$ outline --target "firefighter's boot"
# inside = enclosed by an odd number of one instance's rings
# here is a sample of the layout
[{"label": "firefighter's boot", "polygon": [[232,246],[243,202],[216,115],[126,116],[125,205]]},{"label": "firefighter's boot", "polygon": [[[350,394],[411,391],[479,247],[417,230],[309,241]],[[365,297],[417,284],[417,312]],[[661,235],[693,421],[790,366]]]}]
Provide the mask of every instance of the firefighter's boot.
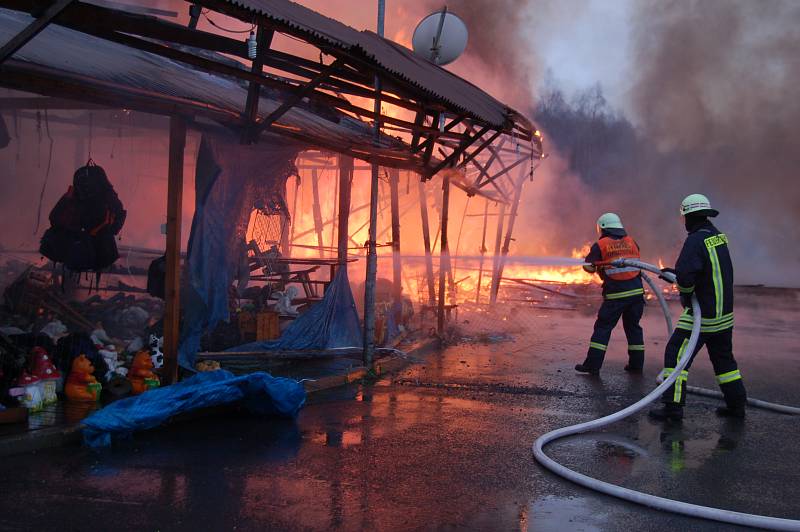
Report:
[{"label": "firefighter's boot", "polygon": [[721,417],[729,418],[744,419],[746,415],[745,408],[743,405],[737,405],[735,406],[730,406],[718,407],[716,410],[716,414]]},{"label": "firefighter's boot", "polygon": [[594,376],[599,376],[599,368],[591,368],[585,363],[575,365],[575,371],[588,374]]},{"label": "firefighter's boot", "polygon": [[663,421],[679,421],[683,419],[683,406],[675,403],[665,403],[663,407],[650,410],[648,414],[652,419]]}]

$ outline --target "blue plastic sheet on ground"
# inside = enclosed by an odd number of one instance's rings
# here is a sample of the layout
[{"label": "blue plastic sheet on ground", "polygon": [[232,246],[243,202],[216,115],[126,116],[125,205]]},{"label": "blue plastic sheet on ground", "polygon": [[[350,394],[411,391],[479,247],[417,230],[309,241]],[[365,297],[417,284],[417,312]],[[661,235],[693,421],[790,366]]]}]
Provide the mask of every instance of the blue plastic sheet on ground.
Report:
[{"label": "blue plastic sheet on ground", "polygon": [[114,402],[85,419],[83,434],[85,443],[92,448],[108,447],[114,439],[128,438],[133,432],[157,427],[173,416],[203,408],[236,403],[241,403],[251,412],[261,415],[275,415],[292,418],[296,417],[306,398],[304,387],[300,382],[288,378],[274,377],[264,372],[258,372],[238,377],[225,370],[199,373],[190,378],[173,385],[151,390],[143,394]]},{"label": "blue plastic sheet on ground", "polygon": [[228,349],[227,351],[245,351],[249,352],[279,350],[319,350],[346,347],[357,347],[362,345],[362,339],[359,319],[349,282],[346,266],[341,266],[337,271],[322,300],[314,305],[290,324],[276,340],[255,342]]}]

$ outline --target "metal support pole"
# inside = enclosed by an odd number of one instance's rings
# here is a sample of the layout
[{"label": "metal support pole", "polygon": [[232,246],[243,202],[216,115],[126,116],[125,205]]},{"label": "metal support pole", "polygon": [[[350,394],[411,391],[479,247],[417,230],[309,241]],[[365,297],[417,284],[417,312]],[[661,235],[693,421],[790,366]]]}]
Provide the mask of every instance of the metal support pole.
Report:
[{"label": "metal support pole", "polygon": [[492,279],[490,293],[490,304],[494,305],[496,302],[500,281],[498,269],[505,218],[506,204],[501,202],[498,218],[495,245],[493,258]]},{"label": "metal support pole", "polygon": [[445,311],[445,300],[446,288],[445,284],[446,274],[449,269],[449,260],[448,237],[447,231],[448,227],[449,203],[450,181],[450,173],[446,171],[443,180],[443,193],[441,219],[441,236],[440,253],[439,276],[438,312],[437,317],[437,330],[441,335],[444,331]]},{"label": "metal support pole", "polygon": [[180,317],[180,275],[181,271],[180,256],[184,154],[186,138],[186,125],[182,117],[172,116],[170,120],[169,145],[167,213],[165,300],[164,327],[164,376],[167,383],[175,383],[177,379]]},{"label": "metal support pole", "polygon": [[436,299],[433,268],[430,233],[427,203],[427,197],[425,193],[425,187],[424,183],[421,179],[418,183],[419,197],[422,225],[423,238],[425,253],[426,275],[428,290],[428,303],[431,308],[435,305]]},{"label": "metal support pole", "polygon": [[476,290],[476,304],[480,304],[480,298],[483,269],[485,254],[487,250],[486,245],[486,239],[488,216],[489,200],[485,199],[485,206],[483,218],[483,222],[482,239],[480,251],[479,272],[478,280]]}]

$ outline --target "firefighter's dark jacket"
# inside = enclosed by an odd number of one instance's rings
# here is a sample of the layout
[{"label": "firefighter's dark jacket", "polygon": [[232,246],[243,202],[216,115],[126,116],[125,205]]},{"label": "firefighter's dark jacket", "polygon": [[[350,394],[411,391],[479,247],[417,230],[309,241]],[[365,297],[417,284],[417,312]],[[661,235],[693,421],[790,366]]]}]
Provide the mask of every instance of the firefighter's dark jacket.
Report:
[{"label": "firefighter's dark jacket", "polygon": [[[683,246],[675,267],[678,289],[683,294],[696,294],[701,308],[702,318],[702,332],[710,333],[723,331],[733,326],[733,268],[726,235],[722,234],[710,221],[704,220],[691,228]],[[691,311],[687,309],[679,320],[679,328],[691,328]]]},{"label": "firefighter's dark jacket", "polygon": [[[639,297],[643,294],[643,288],[641,276],[638,276],[633,279],[622,281],[613,280],[606,276],[602,269],[598,269],[598,273],[603,281],[602,293],[607,298],[613,298],[617,294],[630,294],[630,296]],[[589,254],[583,259],[588,263],[594,263],[602,260],[602,256],[600,248],[596,241],[591,247]],[[604,229],[600,237],[608,237],[617,240],[627,236],[625,229]]]}]

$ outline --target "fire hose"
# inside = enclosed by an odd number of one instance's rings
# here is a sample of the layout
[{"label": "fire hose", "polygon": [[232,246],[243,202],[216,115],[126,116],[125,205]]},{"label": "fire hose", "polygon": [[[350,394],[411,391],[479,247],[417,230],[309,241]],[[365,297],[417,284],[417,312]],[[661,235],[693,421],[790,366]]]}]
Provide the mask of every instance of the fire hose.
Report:
[{"label": "fire hose", "polygon": [[[596,479],[569,469],[547,456],[543,449],[545,445],[561,438],[602,428],[640,411],[659,398],[664,391],[671,386],[691,360],[700,336],[701,312],[697,297],[692,295],[693,324],[686,351],[689,355],[680,359],[674,371],[642,399],[624,409],[601,418],[551,431],[539,437],[532,446],[534,458],[543,466],[552,472],[577,484],[599,492],[659,510],[738,525],[777,530],[791,530],[800,531],[800,520],[795,520],[738,512],[693,504],[644,493]],[[612,264],[619,267],[634,267],[655,273],[668,282],[675,282],[675,276],[670,272],[663,272],[654,265],[629,259],[619,259]],[[800,409],[756,400],[747,400],[750,405],[789,414],[800,414]],[[666,302],[649,277],[643,276],[658,298],[667,318],[670,334],[672,329]],[[691,392],[714,397],[721,397],[716,391],[699,388],[687,388]]]}]

